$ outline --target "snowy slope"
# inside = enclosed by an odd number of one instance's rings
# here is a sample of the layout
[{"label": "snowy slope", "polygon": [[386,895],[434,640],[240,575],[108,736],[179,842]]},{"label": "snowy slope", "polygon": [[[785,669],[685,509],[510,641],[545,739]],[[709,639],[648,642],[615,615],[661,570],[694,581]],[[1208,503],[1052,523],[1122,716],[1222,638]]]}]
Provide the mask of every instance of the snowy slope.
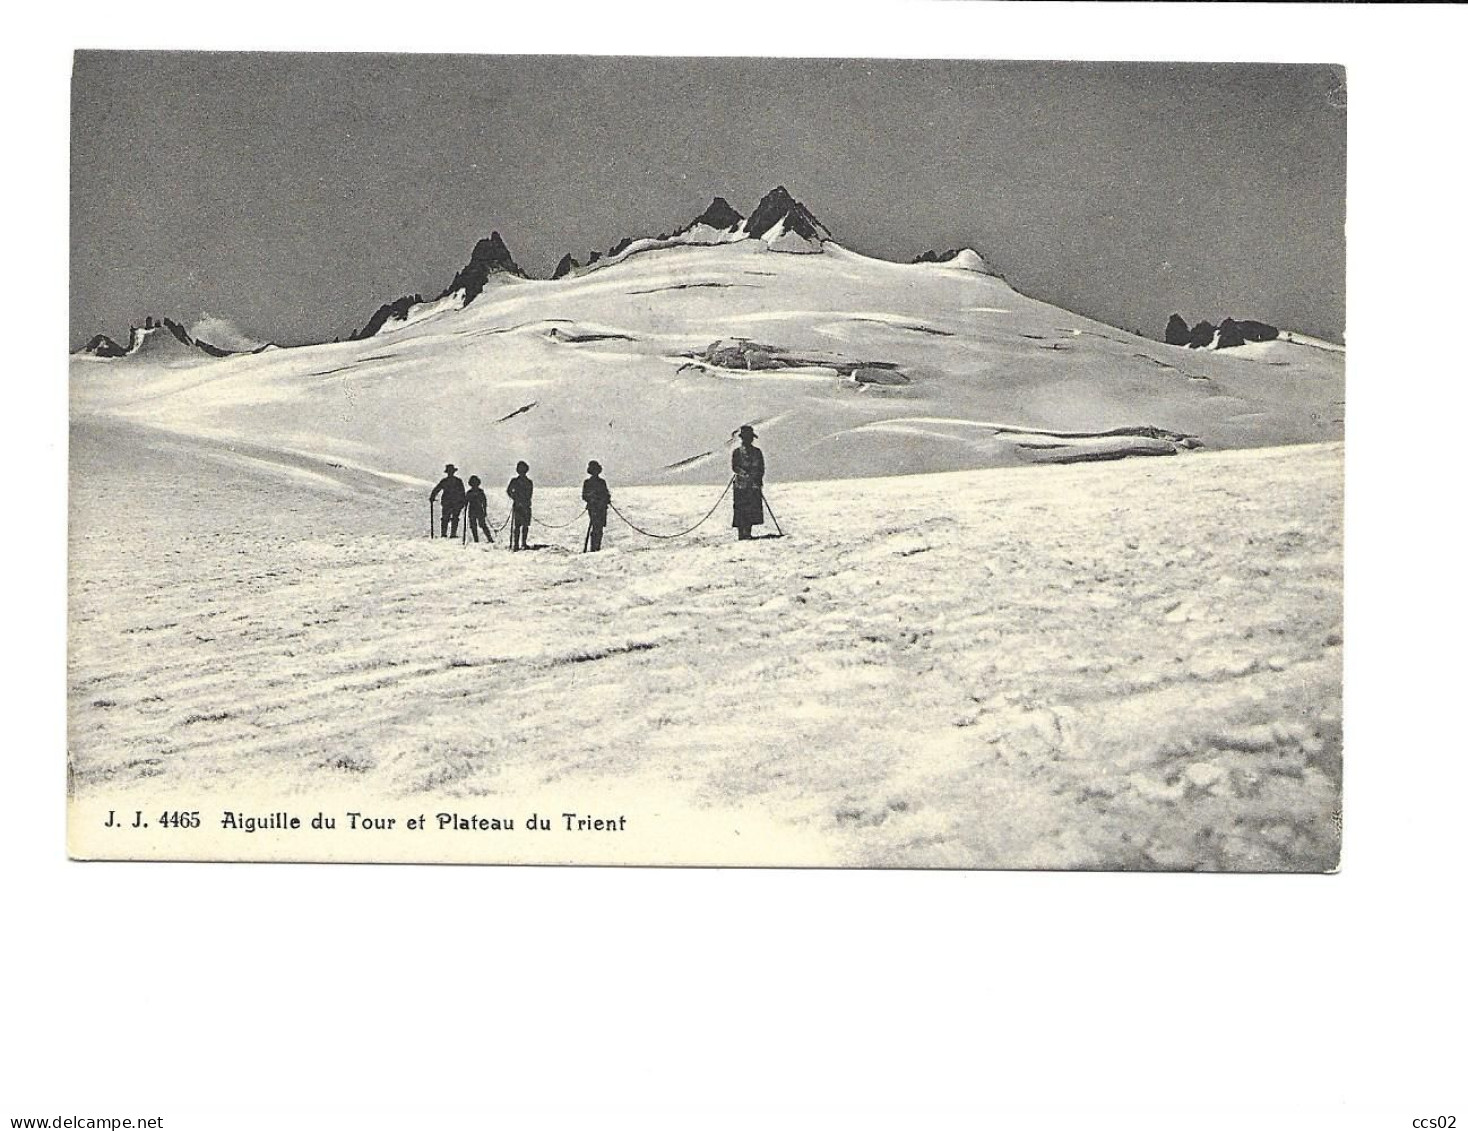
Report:
[{"label": "snowy slope", "polygon": [[[842,478],[1154,453],[1334,440],[1340,437],[1344,355],[1284,339],[1261,351],[1196,352],[1152,342],[1032,299],[966,264],[896,264],[861,256],[828,242],[818,254],[783,255],[754,238],[716,246],[649,249],[573,277],[490,288],[463,310],[446,301],[414,321],[364,341],[310,346],[186,365],[149,363],[146,357],[72,362],[73,414],[107,414],[200,436],[232,438],[401,474],[429,476],[449,458],[467,470],[494,473],[525,457],[546,484],[577,482],[588,457],[600,459],[614,483],[721,482],[726,473],[729,436],[742,422],[756,424],[776,479]],[[768,348],[785,369],[722,369],[694,358],[713,343],[743,337]],[[905,383],[876,387],[854,379],[863,362],[901,375]],[[1135,433],[1096,437],[1034,434],[1115,432]]]},{"label": "snowy slope", "polygon": [[[542,487],[530,554],[428,539],[423,491],[354,469],[96,419],[73,425],[69,733],[74,849],[118,852],[98,831],[109,808],[477,813],[520,820],[528,811],[625,813],[629,835],[576,841],[476,835],[431,839],[238,837],[227,850],[241,857],[563,859],[659,862],[1317,870],[1335,865],[1339,845],[1342,459],[1338,444],[1172,458],[772,487],[785,539],[733,542],[726,507],[687,539],[659,543],[613,520],[604,554],[580,555],[575,491]],[[718,485],[618,486],[613,501],[647,530],[674,531],[708,509]],[[504,485],[489,483],[499,520]]]}]

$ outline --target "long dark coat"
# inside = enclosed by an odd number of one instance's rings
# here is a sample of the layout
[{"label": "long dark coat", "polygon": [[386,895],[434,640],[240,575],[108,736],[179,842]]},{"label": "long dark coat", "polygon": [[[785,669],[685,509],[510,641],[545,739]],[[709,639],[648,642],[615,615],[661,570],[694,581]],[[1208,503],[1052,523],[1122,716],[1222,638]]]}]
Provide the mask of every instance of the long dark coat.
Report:
[{"label": "long dark coat", "polygon": [[732,527],[745,528],[763,524],[763,511],[762,486],[765,467],[761,450],[751,444],[738,447],[732,452],[731,463],[734,478]]}]

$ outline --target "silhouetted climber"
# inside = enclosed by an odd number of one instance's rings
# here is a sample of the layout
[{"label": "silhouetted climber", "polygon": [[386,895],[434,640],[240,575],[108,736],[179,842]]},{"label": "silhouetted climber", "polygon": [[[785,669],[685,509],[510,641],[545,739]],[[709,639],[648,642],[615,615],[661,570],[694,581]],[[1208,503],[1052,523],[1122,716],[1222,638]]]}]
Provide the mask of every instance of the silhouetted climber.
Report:
[{"label": "silhouetted climber", "polygon": [[733,451],[731,462],[734,479],[733,494],[733,525],[738,531],[739,541],[752,538],[751,527],[763,524],[763,498],[762,489],[765,466],[762,452],[751,443],[757,436],[752,426],[744,425],[739,429],[740,446]]},{"label": "silhouetted climber", "polygon": [[603,532],[606,525],[611,498],[608,486],[600,477],[602,468],[598,461],[592,460],[587,465],[588,478],[583,482],[582,495],[590,519],[583,552],[600,551]]},{"label": "silhouetted climber", "polygon": [[431,503],[442,494],[441,509],[441,536],[447,538],[457,536],[459,516],[465,505],[465,488],[463,482],[454,474],[457,469],[452,463],[446,464],[444,477],[433,489],[430,496]]},{"label": "silhouetted climber", "polygon": [[486,523],[487,507],[487,498],[480,485],[481,481],[478,476],[470,476],[469,481],[469,489],[466,496],[468,531],[476,543],[479,541],[479,531],[482,530],[488,542],[494,542],[492,534]]},{"label": "silhouetted climber", "polygon": [[528,478],[529,465],[524,461],[519,461],[516,466],[517,475],[508,484],[506,493],[512,501],[511,528],[511,551],[527,548],[527,539],[532,516],[533,481]]}]

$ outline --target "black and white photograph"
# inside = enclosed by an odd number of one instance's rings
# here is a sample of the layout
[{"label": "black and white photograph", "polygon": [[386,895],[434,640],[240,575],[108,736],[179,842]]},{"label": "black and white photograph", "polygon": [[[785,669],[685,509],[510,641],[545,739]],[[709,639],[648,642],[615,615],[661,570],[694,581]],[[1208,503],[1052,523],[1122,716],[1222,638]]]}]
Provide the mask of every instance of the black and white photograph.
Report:
[{"label": "black and white photograph", "polygon": [[68,753],[71,850],[80,857],[1304,872],[1336,868],[1341,835],[1346,73],[1340,66],[839,59],[80,52],[72,103]]},{"label": "black and white photograph", "polygon": [[7,745],[0,772],[5,944],[0,1124],[67,1131],[396,1131],[400,1128],[1453,1131],[1462,1111],[1461,834],[1461,363],[1461,5],[907,0],[724,5],[175,3],[129,8],[77,1],[15,13],[7,55],[5,548]]}]

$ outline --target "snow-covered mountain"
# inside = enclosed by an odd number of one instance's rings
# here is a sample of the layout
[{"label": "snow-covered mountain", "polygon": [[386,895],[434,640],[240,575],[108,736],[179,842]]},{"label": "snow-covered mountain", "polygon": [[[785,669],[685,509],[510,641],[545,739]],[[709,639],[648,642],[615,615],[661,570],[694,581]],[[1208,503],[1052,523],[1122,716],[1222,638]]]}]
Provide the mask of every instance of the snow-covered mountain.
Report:
[{"label": "snow-covered mountain", "polygon": [[451,283],[440,295],[440,299],[461,293],[463,305],[467,305],[480,295],[489,281],[497,276],[507,276],[523,279],[527,276],[514,260],[498,231],[494,231],[489,238],[478,241],[471,254],[469,262],[455,276]]},{"label": "snow-covered mountain", "polygon": [[751,238],[760,239],[772,250],[804,253],[820,251],[823,243],[831,238],[829,231],[803,204],[793,199],[783,186],[778,186],[765,196],[744,224],[744,231]]},{"label": "snow-covered mountain", "polygon": [[946,265],[955,269],[974,271],[994,275],[998,275],[976,250],[970,248],[948,250],[940,253],[934,250],[925,251],[911,261],[915,264],[931,263]]},{"label": "snow-covered mountain", "polygon": [[159,363],[197,363],[202,355],[213,358],[224,358],[241,351],[219,346],[192,335],[181,323],[166,317],[156,320],[149,316],[142,327],[135,326],[130,329],[128,346],[123,347],[103,333],[97,334],[72,356],[82,359],[118,360],[127,359]]},{"label": "snow-covered mountain", "polygon": [[706,232],[710,234],[731,233],[739,231],[745,218],[721,196],[715,196],[708,208],[689,225],[677,234],[687,234],[696,231]]},{"label": "snow-covered mountain", "polygon": [[1244,448],[1341,438],[1344,354],[1290,334],[1218,352],[1154,342],[1022,295],[967,248],[902,265],[843,249],[807,208],[780,188],[766,195],[747,220],[721,199],[672,235],[625,242],[615,253],[550,280],[527,280],[497,235],[483,242],[439,299],[406,298],[383,308],[357,340],[213,359],[169,332],[120,358],[77,357],[71,369],[74,413],[104,413],[194,434],[227,437],[391,475],[426,475],[448,459],[474,471],[525,458],[547,484],[572,482],[592,456],[620,483],[720,482],[727,473],[727,443],[739,424],[754,423],[779,478],[823,479],[1173,454],[1197,448]]},{"label": "snow-covered mountain", "polygon": [[1190,327],[1180,314],[1175,313],[1170,316],[1164,332],[1164,340],[1167,344],[1184,346],[1194,349],[1234,349],[1248,344],[1273,341],[1283,336],[1277,327],[1255,320],[1224,317],[1217,326],[1205,319]]},{"label": "snow-covered mountain", "polygon": [[462,309],[474,301],[490,284],[510,280],[523,280],[527,276],[514,260],[498,231],[494,231],[489,238],[479,240],[472,251],[468,263],[456,273],[452,281],[436,299],[426,302],[420,294],[401,297],[378,308],[364,326],[350,337],[354,340],[369,339],[379,334],[395,332],[410,324],[443,312]]},{"label": "snow-covered mountain", "polygon": [[[568,254],[558,264],[551,278],[558,279],[616,265],[636,255],[678,247],[701,247],[735,243],[754,238],[761,239],[768,249],[804,252],[819,251],[822,239],[830,238],[824,227],[800,203],[793,200],[782,186],[765,195],[749,222],[721,196],[714,197],[709,206],[692,221],[673,232],[650,237],[626,237],[611,247],[607,253],[592,252],[584,266]],[[759,216],[760,229],[751,231],[748,223]]]},{"label": "snow-covered mountain", "polygon": [[[1333,869],[1339,849],[1341,594],[1343,349],[1291,333],[1218,351],[1154,342],[1019,293],[968,248],[889,263],[841,247],[807,209],[778,189],[747,220],[721,199],[672,234],[622,244],[549,280],[524,280],[490,238],[438,299],[402,298],[359,340],[212,358],[167,326],[147,327],[127,357],[72,359],[69,758],[74,852],[130,794],[203,809],[246,797],[382,797],[413,813],[468,804],[524,812],[574,789],[641,816],[630,836],[595,841],[607,862],[1275,870]],[[537,483],[533,553],[428,538],[428,489],[446,461],[483,478],[501,522],[509,518],[502,487],[522,458]],[[776,541],[735,541],[724,496],[735,432],[746,422],[758,431]],[[605,553],[582,555],[580,476],[591,458],[602,462],[618,509]],[[553,842],[456,837],[439,859],[500,860]]]},{"label": "snow-covered mountain", "polygon": [[103,358],[113,358],[125,356],[127,352],[127,347],[121,345],[103,333],[97,333],[77,352],[82,355]]}]

